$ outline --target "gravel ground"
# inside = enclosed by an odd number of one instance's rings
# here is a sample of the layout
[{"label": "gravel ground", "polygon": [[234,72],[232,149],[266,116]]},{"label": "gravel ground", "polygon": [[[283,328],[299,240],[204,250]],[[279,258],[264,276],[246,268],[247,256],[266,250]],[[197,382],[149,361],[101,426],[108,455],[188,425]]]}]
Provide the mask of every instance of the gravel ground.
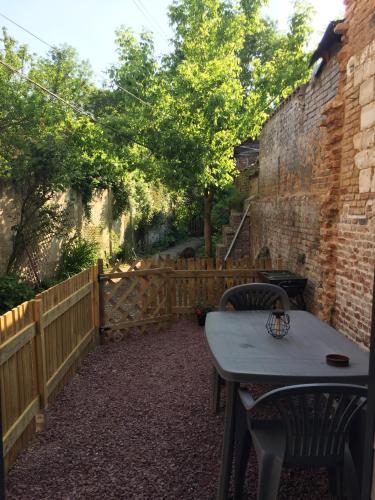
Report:
[{"label": "gravel ground", "polygon": [[[198,500],[214,499],[218,480],[221,441],[223,430],[223,413],[213,417],[208,409],[210,364],[203,339],[203,329],[192,322],[180,321],[163,333],[128,338],[123,342],[102,346],[88,356],[77,374],[61,393],[53,407],[47,411],[47,432],[36,435],[28,449],[22,453],[10,472],[8,479],[8,499],[124,499],[155,500],[159,499]],[[325,473],[284,472],[279,500],[328,499]],[[255,498],[256,464],[253,456],[249,470],[250,499]]]}]

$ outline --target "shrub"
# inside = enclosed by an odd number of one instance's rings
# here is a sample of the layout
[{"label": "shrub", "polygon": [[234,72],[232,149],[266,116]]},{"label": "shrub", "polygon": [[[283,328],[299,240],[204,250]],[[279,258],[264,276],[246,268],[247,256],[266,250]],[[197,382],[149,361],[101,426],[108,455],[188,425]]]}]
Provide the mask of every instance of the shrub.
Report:
[{"label": "shrub", "polygon": [[30,285],[14,274],[5,274],[0,276],[0,315],[4,313],[22,303],[33,298],[35,294],[34,289]]},{"label": "shrub", "polygon": [[40,282],[40,283],[35,286],[34,289],[36,293],[40,293],[56,285],[62,281],[61,279],[49,278],[43,278]]},{"label": "shrub", "polygon": [[57,271],[57,275],[58,279],[65,279],[86,269],[95,264],[98,257],[99,247],[97,243],[92,241],[86,240],[81,238],[77,238],[64,244],[63,246]]},{"label": "shrub", "polygon": [[229,222],[230,213],[231,209],[242,212],[243,208],[243,204],[245,196],[237,191],[234,186],[231,186],[226,189],[215,196],[212,212],[212,217],[213,233],[221,231],[221,227]]},{"label": "shrub", "polygon": [[114,256],[115,260],[119,260],[122,263],[131,263],[135,261],[138,257],[135,249],[134,246],[126,241],[125,240],[120,250],[116,252]]}]

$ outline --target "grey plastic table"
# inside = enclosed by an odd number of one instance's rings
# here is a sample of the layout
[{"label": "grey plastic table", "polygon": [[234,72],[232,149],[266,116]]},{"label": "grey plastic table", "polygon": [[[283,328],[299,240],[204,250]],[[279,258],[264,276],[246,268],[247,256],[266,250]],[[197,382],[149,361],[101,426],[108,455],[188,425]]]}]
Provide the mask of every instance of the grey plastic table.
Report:
[{"label": "grey plastic table", "polygon": [[[233,459],[235,423],[235,414],[237,391],[240,383],[265,383],[285,385],[304,383],[325,383],[329,382],[367,384],[369,356],[367,352],[333,328],[306,311],[288,311],[290,318],[290,330],[287,336],[277,340],[267,333],[265,326],[270,311],[227,311],[209,313],[206,318],[205,331],[206,340],[213,363],[220,375],[226,382],[226,406],[221,468],[217,500],[227,500]],[[338,367],[327,365],[325,357],[330,354],[346,354],[350,359],[350,365],[346,367]]]}]

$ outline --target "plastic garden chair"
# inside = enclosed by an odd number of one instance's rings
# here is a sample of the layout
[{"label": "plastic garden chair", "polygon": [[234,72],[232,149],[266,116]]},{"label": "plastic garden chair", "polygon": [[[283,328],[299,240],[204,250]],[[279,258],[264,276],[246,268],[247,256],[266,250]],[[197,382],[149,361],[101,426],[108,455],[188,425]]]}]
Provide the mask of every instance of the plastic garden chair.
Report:
[{"label": "plastic garden chair", "polygon": [[[271,284],[255,283],[234,286],[227,290],[222,296],[219,305],[219,310],[224,311],[230,304],[236,311],[251,310],[268,310],[278,307],[285,310],[290,309],[290,303],[287,293],[279,286]],[[220,406],[220,398],[221,386],[224,385],[224,381],[220,376],[215,368],[213,368],[212,377],[212,403],[211,405],[213,413],[218,413]]]},{"label": "plastic garden chair", "polygon": [[[258,500],[277,500],[281,472],[283,467],[300,468],[324,467],[328,469],[331,489],[337,498],[343,498],[344,465],[347,482],[351,490],[349,498],[359,499],[359,487],[355,469],[348,443],[351,426],[354,418],[367,402],[367,389],[361,386],[342,384],[309,384],[284,387],[269,392],[255,401],[246,389],[239,389],[239,402],[237,414],[236,466],[235,479],[235,500],[242,498],[244,480],[251,444],[254,446],[258,462],[259,473],[258,482]],[[261,411],[264,415],[267,407],[269,419],[260,420],[252,414]]]},{"label": "plastic garden chair", "polygon": [[236,311],[253,310],[264,310],[273,309],[278,306],[281,309],[290,309],[290,302],[287,294],[284,289],[276,285],[261,283],[252,283],[250,284],[237,285],[227,290],[220,299],[219,310],[225,310],[229,303]]}]

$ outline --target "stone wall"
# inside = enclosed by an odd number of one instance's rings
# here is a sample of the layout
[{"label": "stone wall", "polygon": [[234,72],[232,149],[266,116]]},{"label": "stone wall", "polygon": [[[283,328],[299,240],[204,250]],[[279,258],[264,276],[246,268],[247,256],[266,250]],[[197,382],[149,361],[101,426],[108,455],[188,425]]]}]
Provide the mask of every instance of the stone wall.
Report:
[{"label": "stone wall", "polygon": [[8,260],[12,250],[13,231],[12,227],[17,224],[18,220],[17,215],[19,208],[19,201],[12,188],[8,184],[0,183],[0,272],[4,271],[6,268]]},{"label": "stone wall", "polygon": [[254,259],[261,248],[268,246],[274,263],[279,255],[283,258],[284,267],[308,277],[307,301],[309,309],[361,344],[368,345],[370,329],[373,275],[375,259],[375,231],[373,218],[375,193],[375,8],[372,0],[347,0],[346,21],[336,26],[335,31],[343,35],[341,47],[333,48],[327,63],[318,77],[313,77],[309,84],[298,89],[283,103],[265,125],[260,138],[259,194],[251,203],[250,220],[250,254]]},{"label": "stone wall", "polygon": [[236,190],[240,193],[247,197],[249,196],[250,188],[250,179],[249,170],[246,168],[239,170],[234,182]]},{"label": "stone wall", "polygon": [[[120,245],[124,240],[129,227],[130,219],[129,215],[124,215],[117,220],[113,220],[111,194],[107,189],[96,194],[90,204],[90,215],[86,216],[80,194],[74,191],[64,192],[55,199],[61,209],[67,209],[67,226],[86,239],[98,242],[102,256],[108,256],[118,249]],[[12,226],[17,225],[20,209],[20,200],[15,191],[10,184],[0,184],[0,273],[5,272],[12,249],[13,235]],[[33,249],[29,249],[29,255],[25,255],[18,266],[29,279],[34,280],[34,276],[33,265],[41,278],[50,276],[55,269],[60,255],[61,238],[48,236]],[[30,255],[32,262],[30,266]]]}]

